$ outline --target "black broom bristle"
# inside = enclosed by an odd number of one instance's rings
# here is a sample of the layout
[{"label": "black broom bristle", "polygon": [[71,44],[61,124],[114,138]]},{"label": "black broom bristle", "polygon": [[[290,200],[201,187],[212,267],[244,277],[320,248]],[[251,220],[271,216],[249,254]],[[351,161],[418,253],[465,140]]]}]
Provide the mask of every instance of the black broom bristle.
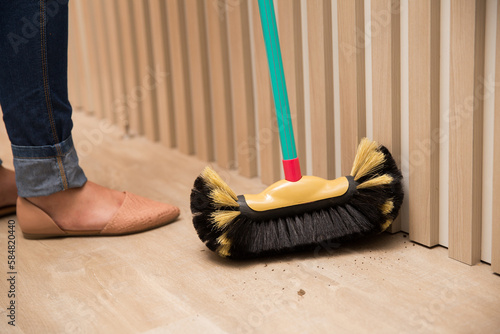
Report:
[{"label": "black broom bristle", "polygon": [[340,243],[384,231],[397,216],[403,200],[402,175],[388,149],[364,138],[359,145],[350,179],[353,186],[349,196],[342,200],[318,206],[316,202],[303,206],[303,212],[297,213],[297,209],[288,213],[286,208],[281,209],[279,216],[271,215],[267,218],[257,218],[250,216],[243,210],[244,202],[243,196],[237,196],[214,171],[207,167],[196,180],[191,195],[191,208],[194,226],[201,240],[206,243],[207,247],[221,256],[233,258],[249,258],[315,248],[322,243]]}]

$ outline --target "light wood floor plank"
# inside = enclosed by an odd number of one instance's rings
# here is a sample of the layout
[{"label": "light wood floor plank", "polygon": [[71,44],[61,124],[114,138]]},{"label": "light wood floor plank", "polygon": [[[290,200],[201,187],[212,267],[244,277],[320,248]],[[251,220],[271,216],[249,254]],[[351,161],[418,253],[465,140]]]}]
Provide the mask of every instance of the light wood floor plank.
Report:
[{"label": "light wood floor plank", "polygon": [[[131,191],[144,196],[178,205],[181,209],[181,218],[172,224],[149,232],[124,237],[24,240],[18,228],[16,250],[18,278],[16,287],[17,319],[15,331],[6,324],[5,310],[0,325],[1,333],[186,333],[367,333],[495,333],[500,327],[500,278],[490,273],[490,266],[483,263],[471,267],[448,258],[446,249],[439,247],[429,249],[412,243],[402,234],[382,234],[371,239],[339,245],[333,244],[325,250],[252,261],[229,261],[214,256],[198,238],[192,225],[189,207],[189,195],[193,181],[205,163],[143,138],[122,139],[123,132],[102,127],[104,137],[102,143],[96,143],[81,156],[82,165],[90,179],[115,189]],[[266,186],[262,183],[219,169],[236,193],[257,193]],[[76,112],[74,136],[77,149],[87,140],[85,133],[101,127],[103,122]],[[10,148],[4,129],[0,127],[0,155],[7,165],[11,163]],[[3,278],[0,282],[0,305],[7,305],[7,281]],[[4,246],[7,239],[7,218],[0,218],[0,239]],[[0,255],[4,262],[7,254],[4,248]]]}]

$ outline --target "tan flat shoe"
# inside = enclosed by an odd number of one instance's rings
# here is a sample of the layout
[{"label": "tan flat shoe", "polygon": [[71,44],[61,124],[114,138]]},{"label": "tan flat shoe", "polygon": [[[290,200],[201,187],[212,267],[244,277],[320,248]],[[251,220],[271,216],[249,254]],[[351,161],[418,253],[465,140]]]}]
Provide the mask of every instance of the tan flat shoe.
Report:
[{"label": "tan flat shoe", "polygon": [[173,221],[179,216],[180,209],[172,205],[158,202],[129,193],[125,191],[125,198],[121,206],[113,217],[102,230],[83,231],[63,230],[54,222],[52,218],[41,209],[28,200],[19,197],[17,204],[17,214],[19,225],[25,238],[30,239],[37,239],[57,237],[78,236],[110,236],[123,235],[141,232],[161,226]]},{"label": "tan flat shoe", "polygon": [[10,206],[8,206],[0,207],[0,218],[3,218],[1,217],[12,215],[16,213],[16,206],[14,205]]}]

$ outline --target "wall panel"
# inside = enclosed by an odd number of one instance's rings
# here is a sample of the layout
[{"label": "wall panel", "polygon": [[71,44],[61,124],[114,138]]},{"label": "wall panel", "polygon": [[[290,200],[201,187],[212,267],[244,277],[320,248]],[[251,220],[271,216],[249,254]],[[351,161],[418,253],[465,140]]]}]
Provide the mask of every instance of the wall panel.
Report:
[{"label": "wall panel", "polygon": [[409,184],[410,198],[417,199],[409,202],[409,216],[410,238],[415,241],[428,246],[438,245],[439,237],[439,106],[439,96],[440,72],[439,65],[440,47],[439,43],[440,29],[439,17],[440,13],[440,2],[429,0],[409,1],[409,55],[410,59],[409,76],[409,122],[410,126],[409,139],[410,147]]},{"label": "wall panel", "polygon": [[[406,195],[410,212],[403,225],[412,240],[426,246],[449,245],[449,256],[470,265],[491,257],[493,270],[500,271],[500,245],[499,200],[500,177],[494,171],[500,170],[500,90],[496,84],[481,82],[485,77],[485,57],[489,68],[493,67],[494,35],[491,23],[485,40],[485,0],[274,0],[298,153],[304,173],[332,179],[337,171],[348,175],[360,139],[367,134],[389,148],[398,163],[401,159],[401,147],[405,146],[405,174],[409,185]],[[264,185],[282,179],[281,151],[258,3],[253,0],[112,0],[104,2],[95,0],[76,0],[70,7],[69,94],[75,109],[93,113],[99,118],[109,119],[122,128],[125,134],[142,135],[208,162],[215,161],[220,168],[237,170],[240,175],[259,178]],[[484,93],[495,93],[495,115],[491,98],[487,110],[483,108]],[[483,196],[482,186],[493,173],[492,196],[486,187]],[[481,244],[481,226],[484,238],[492,238],[492,250]],[[496,22],[496,50],[500,47],[500,24]],[[482,207],[493,216],[483,224]],[[400,219],[394,222],[390,232],[400,231]],[[496,71],[498,80],[500,51],[496,51]],[[334,99],[334,80],[338,80],[338,99]],[[483,135],[492,144],[482,145]],[[400,16],[401,1],[406,15]],[[491,0],[488,6],[500,10]]]},{"label": "wall panel", "polygon": [[311,133],[312,149],[312,174],[321,177],[331,179],[335,177],[334,120],[333,79],[333,60],[332,37],[332,13],[330,0],[314,0],[307,2],[309,60],[310,88],[311,128],[314,129]]},{"label": "wall panel", "polygon": [[149,3],[149,21],[151,32],[153,57],[152,69],[155,74],[153,80],[154,88],[157,92],[156,97],[157,108],[158,112],[159,140],[162,144],[168,147],[174,147],[176,143],[174,117],[174,106],[168,85],[170,74],[170,61],[172,54],[168,46],[168,28],[164,16],[166,3],[161,0],[151,0]]},{"label": "wall panel", "polygon": [[[492,270],[500,275],[500,190],[500,127],[500,90],[498,85],[495,86],[495,101],[494,124],[494,135],[493,182],[493,212],[492,216],[493,220],[492,233]],[[497,18],[496,41],[496,58],[495,62],[496,82],[500,82],[500,13],[500,5],[497,4]]]},{"label": "wall panel", "polygon": [[110,77],[113,78],[113,96],[109,110],[109,116],[111,121],[119,125],[120,127],[125,128],[127,123],[127,115],[119,108],[120,104],[120,100],[124,99],[125,93],[124,68],[122,65],[123,59],[121,56],[121,48],[119,35],[122,33],[119,29],[115,0],[100,1],[100,8],[104,14],[105,22],[105,29],[104,31],[110,59]]},{"label": "wall panel", "polygon": [[451,2],[450,90],[450,131],[449,212],[449,253],[450,257],[469,264],[475,264],[480,260],[481,214],[481,202],[482,192],[481,188],[482,168],[482,134],[483,92],[479,87],[484,77],[484,42],[485,20],[485,1],[480,0],[474,1],[458,0]]},{"label": "wall panel", "polygon": [[255,145],[256,141],[255,132],[255,119],[253,97],[253,89],[251,59],[250,46],[250,33],[248,9],[248,4],[246,0],[242,0],[235,4],[226,3],[228,40],[230,45],[229,52],[230,77],[231,81],[232,105],[232,110],[238,110],[234,114],[235,128],[236,150],[237,168],[240,174],[247,177],[252,177],[257,175],[257,163]]},{"label": "wall panel", "polygon": [[214,158],[214,147],[212,115],[210,104],[210,99],[207,45],[205,12],[203,2],[205,0],[185,0],[185,13],[186,19],[189,69],[192,101],[193,120],[194,124],[195,150],[197,156],[201,159],[207,161],[212,161]]},{"label": "wall panel", "polygon": [[361,138],[366,137],[366,102],[365,79],[365,42],[363,33],[364,31],[364,0],[348,1],[339,0],[337,8],[338,26],[339,36],[338,40],[339,46],[339,75],[340,107],[341,151],[342,156],[341,163],[341,171],[342,175],[346,175],[350,174],[356,151],[357,146]]},{"label": "wall panel", "polygon": [[[400,92],[400,7],[399,0],[371,0],[371,27],[372,59],[372,79],[373,135],[375,140],[384,145],[390,150],[396,162],[400,163],[401,145],[401,120],[400,111],[401,107]],[[394,233],[399,231],[401,227],[399,216],[392,224],[389,230]]]},{"label": "wall panel", "polygon": [[231,112],[231,90],[229,77],[227,39],[226,16],[225,2],[216,0],[204,1],[206,20],[207,24],[209,65],[212,110],[214,114],[214,136],[216,152],[216,161],[218,165],[224,168],[234,168],[236,164],[235,159],[235,150],[233,120],[233,115]]},{"label": "wall panel", "polygon": [[186,154],[192,154],[194,150],[193,125],[189,76],[187,58],[187,49],[185,29],[184,2],[177,0],[166,1],[169,49],[170,53],[172,91],[173,107],[176,112],[175,116],[176,141],[179,151]]},{"label": "wall panel", "polygon": [[131,92],[134,102],[134,107],[132,113],[136,112],[140,114],[143,122],[145,136],[152,141],[157,141],[159,138],[158,117],[157,112],[156,86],[153,81],[155,76],[153,64],[152,38],[149,25],[149,15],[148,2],[144,0],[131,0],[131,13],[132,23],[135,28],[133,34],[138,72],[138,81]]}]

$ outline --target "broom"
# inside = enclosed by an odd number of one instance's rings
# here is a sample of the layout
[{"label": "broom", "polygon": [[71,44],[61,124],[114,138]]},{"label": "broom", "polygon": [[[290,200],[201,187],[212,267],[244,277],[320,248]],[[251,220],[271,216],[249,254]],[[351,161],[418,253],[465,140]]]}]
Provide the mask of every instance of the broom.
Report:
[{"label": "broom", "polygon": [[398,214],[403,198],[402,175],[387,148],[365,138],[360,142],[350,175],[333,180],[327,180],[313,176],[302,176],[296,151],[274,12],[273,0],[259,0],[259,5],[279,129],[285,179],[273,184],[259,194],[236,195],[214,170],[207,166],[195,181],[191,194],[191,210],[193,214],[193,223],[198,235],[208,248],[223,257],[235,258],[248,258],[271,255],[315,248],[319,245],[331,242],[339,243],[382,232],[389,227]]}]

